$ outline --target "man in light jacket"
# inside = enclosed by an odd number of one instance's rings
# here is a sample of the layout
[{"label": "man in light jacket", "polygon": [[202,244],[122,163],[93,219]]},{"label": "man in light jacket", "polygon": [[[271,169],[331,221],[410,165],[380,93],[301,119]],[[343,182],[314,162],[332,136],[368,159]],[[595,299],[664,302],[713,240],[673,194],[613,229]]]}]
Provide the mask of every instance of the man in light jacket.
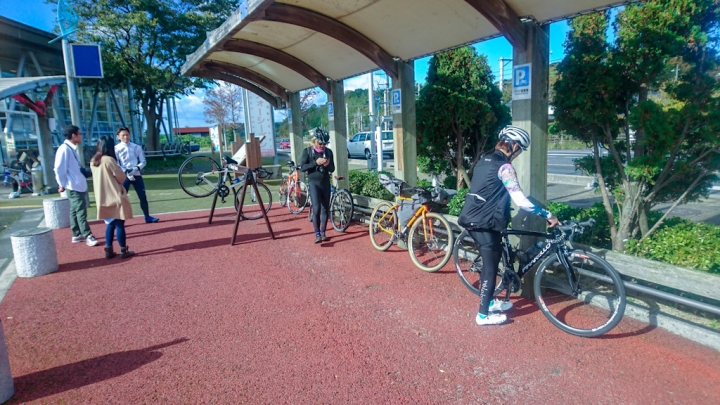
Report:
[{"label": "man in light jacket", "polygon": [[149,215],[149,208],[146,195],[144,181],[141,174],[141,170],[145,167],[147,163],[141,146],[134,143],[130,142],[130,132],[128,128],[123,127],[118,130],[117,137],[120,142],[115,147],[115,153],[117,158],[117,162],[126,174],[127,178],[123,183],[123,187],[128,191],[131,184],[132,184],[140,202],[140,206],[143,212],[146,223],[154,223],[160,220]]},{"label": "man in light jacket", "polygon": [[67,125],[64,130],[65,141],[58,149],[55,156],[54,170],[60,194],[65,190],[71,204],[70,215],[70,223],[72,231],[72,243],[80,243],[85,241],[88,246],[95,246],[99,243],[92,234],[87,219],[87,203],[86,196],[88,189],[86,178],[81,169],[76,146],[82,141],[82,133],[78,126],[72,125]]}]

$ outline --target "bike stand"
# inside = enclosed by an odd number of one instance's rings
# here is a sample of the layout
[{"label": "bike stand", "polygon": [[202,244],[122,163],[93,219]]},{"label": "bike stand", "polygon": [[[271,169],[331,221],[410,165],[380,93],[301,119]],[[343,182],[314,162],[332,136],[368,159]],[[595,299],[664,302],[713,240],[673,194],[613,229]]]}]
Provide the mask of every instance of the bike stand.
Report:
[{"label": "bike stand", "polygon": [[218,188],[214,196],[212,205],[209,216],[208,223],[209,224],[211,224],[216,206],[217,201],[219,193],[220,193],[220,188]]},{"label": "bike stand", "polygon": [[[241,190],[240,202],[237,211],[235,224],[233,234],[231,240],[231,245],[232,247],[235,243],[239,224],[244,203],[244,198],[249,184],[254,188],[262,214],[264,218],[272,239],[275,239],[274,233],[271,227],[269,219],[256,184],[255,175],[253,171],[248,169],[245,177],[245,181]],[[211,218],[212,216],[212,210],[211,212]],[[217,199],[217,192],[216,197]]]}]

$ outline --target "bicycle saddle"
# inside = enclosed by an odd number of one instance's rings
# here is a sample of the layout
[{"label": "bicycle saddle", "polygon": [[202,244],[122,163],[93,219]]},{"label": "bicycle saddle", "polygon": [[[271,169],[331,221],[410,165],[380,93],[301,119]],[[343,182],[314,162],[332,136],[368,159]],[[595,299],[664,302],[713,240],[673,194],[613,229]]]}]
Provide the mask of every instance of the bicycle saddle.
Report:
[{"label": "bicycle saddle", "polygon": [[339,180],[343,180],[345,178],[342,176],[334,176],[335,179]]},{"label": "bicycle saddle", "polygon": [[223,158],[226,162],[230,164],[234,164],[236,165],[239,163],[233,159],[229,157],[223,157]]}]

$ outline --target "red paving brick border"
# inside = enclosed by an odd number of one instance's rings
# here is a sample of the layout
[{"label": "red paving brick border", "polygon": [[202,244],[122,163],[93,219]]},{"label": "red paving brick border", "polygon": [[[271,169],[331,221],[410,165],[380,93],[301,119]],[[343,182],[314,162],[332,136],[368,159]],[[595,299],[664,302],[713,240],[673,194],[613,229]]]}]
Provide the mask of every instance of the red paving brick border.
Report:
[{"label": "red paving brick border", "polygon": [[[510,323],[495,327],[478,327],[473,323],[478,301],[460,282],[450,263],[438,273],[424,273],[413,266],[406,252],[395,248],[378,253],[369,243],[366,227],[353,224],[345,235],[329,231],[330,242],[314,246],[314,236],[306,215],[295,216],[280,208],[272,209],[271,220],[277,239],[271,241],[263,221],[241,221],[236,246],[229,246],[235,212],[225,209],[217,212],[213,225],[207,225],[207,211],[164,215],[158,224],[144,224],[139,217],[128,222],[128,244],[138,255],[128,260],[105,260],[102,248],[70,243],[70,229],[54,231],[61,270],[48,276],[16,280],[0,308],[17,393],[11,403],[112,404],[284,404],[599,403],[720,403],[720,353],[652,326],[627,319],[604,338],[589,339],[572,336],[551,325],[533,302],[516,297]],[[103,235],[104,224],[92,224],[95,235]]]}]

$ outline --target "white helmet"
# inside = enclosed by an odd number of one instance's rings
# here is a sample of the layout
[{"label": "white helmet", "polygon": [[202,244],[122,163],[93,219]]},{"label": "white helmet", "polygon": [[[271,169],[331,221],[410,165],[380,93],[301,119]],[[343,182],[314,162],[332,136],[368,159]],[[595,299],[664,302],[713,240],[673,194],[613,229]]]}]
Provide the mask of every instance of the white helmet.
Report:
[{"label": "white helmet", "polygon": [[517,143],[523,150],[527,150],[529,146],[530,140],[530,136],[527,131],[519,127],[511,125],[508,125],[502,129],[499,135],[499,139],[502,141],[511,141]]}]

